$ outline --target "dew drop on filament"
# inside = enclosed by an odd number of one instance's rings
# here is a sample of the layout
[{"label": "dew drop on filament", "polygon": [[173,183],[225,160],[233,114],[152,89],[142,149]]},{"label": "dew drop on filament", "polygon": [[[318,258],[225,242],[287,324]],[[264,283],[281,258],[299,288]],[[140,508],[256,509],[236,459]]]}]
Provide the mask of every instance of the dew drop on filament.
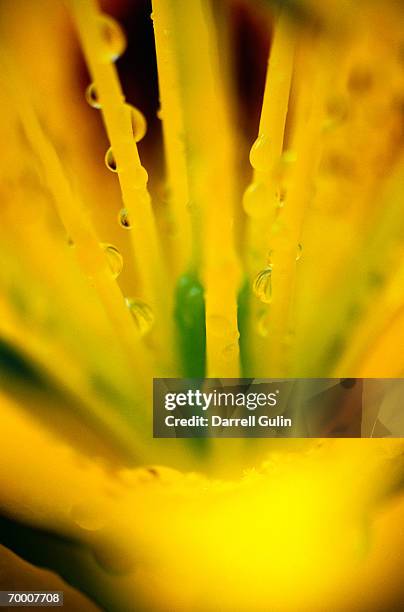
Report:
[{"label": "dew drop on filament", "polygon": [[98,21],[104,45],[105,60],[116,61],[124,52],[126,48],[126,37],[121,27],[117,21],[110,16],[105,14],[98,15]]},{"label": "dew drop on filament", "polygon": [[246,214],[253,218],[262,218],[267,217],[271,209],[271,204],[275,202],[275,197],[271,203],[270,191],[264,182],[253,182],[246,190],[243,199],[243,207]]},{"label": "dew drop on filament", "polygon": [[118,172],[117,164],[111,147],[107,150],[107,151],[105,155],[105,163],[108,169],[113,172]]},{"label": "dew drop on filament", "polygon": [[85,94],[85,96],[86,100],[91,107],[97,109],[101,109],[101,103],[100,105],[98,94],[94,83],[90,83],[87,88]]},{"label": "dew drop on filament", "polygon": [[101,246],[105,253],[108,263],[111,272],[114,279],[116,279],[120,274],[123,268],[123,259],[121,254],[118,249],[114,246],[110,244],[106,243],[102,243]]},{"label": "dew drop on filament", "polygon": [[269,163],[271,151],[271,142],[268,136],[261,134],[254,143],[251,149],[249,158],[250,160],[251,166],[257,170],[263,171],[267,171],[269,168]]},{"label": "dew drop on filament", "polygon": [[147,123],[145,118],[142,112],[134,106],[126,103],[125,107],[129,110],[131,119],[132,127],[133,134],[135,142],[142,140],[146,133],[147,127]]},{"label": "dew drop on filament", "polygon": [[149,332],[152,327],[154,323],[154,314],[151,307],[147,303],[140,299],[136,298],[126,298],[126,304],[129,309],[134,320],[140,335],[143,336]]},{"label": "dew drop on filament", "polygon": [[118,220],[121,227],[128,230],[131,229],[131,225],[128,212],[126,208],[122,208],[119,213]]},{"label": "dew drop on filament", "polygon": [[254,293],[262,302],[267,304],[271,303],[272,297],[272,267],[273,266],[269,265],[259,272],[256,277],[253,284],[253,289]]}]

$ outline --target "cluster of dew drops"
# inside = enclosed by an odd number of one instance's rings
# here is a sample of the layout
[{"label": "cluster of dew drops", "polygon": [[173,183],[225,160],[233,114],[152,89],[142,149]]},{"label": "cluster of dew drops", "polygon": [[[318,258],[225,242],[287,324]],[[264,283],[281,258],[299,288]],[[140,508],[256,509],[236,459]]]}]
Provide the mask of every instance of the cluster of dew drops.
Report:
[{"label": "cluster of dew drops", "polygon": [[[114,62],[122,55],[126,48],[126,37],[120,25],[110,16],[101,13],[98,18],[105,46],[105,56],[107,60]],[[145,336],[152,328],[154,321],[154,315],[151,307],[144,301],[139,298],[125,298],[125,303],[132,316],[140,336]],[[108,267],[113,279],[117,279],[123,268],[123,258],[120,252],[114,245],[107,243],[101,243],[100,246],[105,255]],[[141,111],[131,104],[124,102],[125,107],[130,115],[134,142],[138,142],[145,136],[147,128],[147,122]],[[91,107],[98,110],[102,109],[102,103],[99,97],[95,83],[90,83],[85,92],[85,98]],[[118,168],[111,146],[107,151],[104,159],[106,167],[112,172],[117,173]],[[118,217],[119,224],[123,229],[130,230],[131,226],[129,215],[126,208],[121,208]]]},{"label": "cluster of dew drops", "polygon": [[[243,206],[246,213],[249,217],[256,218],[265,220],[268,215],[268,204],[273,203],[277,209],[283,208],[285,194],[283,189],[275,191],[272,195],[266,181],[254,180],[246,190],[243,199]],[[270,250],[265,267],[258,272],[253,282],[252,288],[255,295],[263,304],[268,305],[272,302],[272,274],[273,270],[272,253]],[[271,151],[271,144],[269,139],[265,134],[260,134],[250,150],[250,163],[254,170],[260,172],[267,172],[268,161]],[[286,151],[282,156],[281,163],[286,164],[295,161],[295,157],[291,151]],[[296,261],[300,260],[302,252],[302,245],[297,244]],[[263,330],[261,335],[266,335]],[[265,316],[261,318],[265,320]]]},{"label": "cluster of dew drops", "polygon": [[[126,49],[126,37],[119,24],[110,16],[101,14],[98,18],[105,43],[105,57],[114,63]],[[268,199],[268,189],[264,183],[253,182],[247,189],[243,199],[244,211],[251,217],[259,216],[265,210]],[[126,298],[126,304],[132,315],[141,336],[147,334],[154,322],[154,317],[151,307],[145,302],[136,298]],[[259,271],[253,282],[252,288],[255,295],[263,304],[268,305],[272,300],[272,275],[273,265],[268,258],[267,266]],[[130,104],[123,102],[130,115],[134,141],[139,142],[145,135],[147,127],[146,119],[139,109]],[[123,259],[118,249],[111,244],[101,243],[101,247],[106,255],[108,266],[114,279],[119,276],[123,268]],[[251,150],[250,159],[253,168],[260,170],[263,163],[266,164],[269,144],[267,137],[260,135]],[[90,83],[86,90],[85,95],[87,102],[92,108],[100,110],[103,106],[94,83]],[[105,165],[110,171],[115,173],[119,171],[111,146],[105,154]],[[127,230],[132,228],[127,208],[122,208],[119,213],[118,220],[121,227]],[[281,194],[274,194],[275,202],[279,208],[283,206]],[[300,260],[302,247],[298,245],[296,261]]]}]

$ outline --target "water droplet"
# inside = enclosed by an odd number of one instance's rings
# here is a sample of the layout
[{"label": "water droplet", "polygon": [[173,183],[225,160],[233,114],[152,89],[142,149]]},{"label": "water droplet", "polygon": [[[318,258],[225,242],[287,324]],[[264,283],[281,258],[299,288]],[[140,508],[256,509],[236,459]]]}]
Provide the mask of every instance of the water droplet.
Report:
[{"label": "water droplet", "polygon": [[270,139],[266,136],[262,134],[257,139],[254,143],[251,149],[249,158],[252,167],[258,170],[267,171],[269,167],[270,153],[271,143]]},{"label": "water droplet", "polygon": [[135,173],[133,177],[133,181],[134,185],[138,186],[145,187],[148,181],[148,173],[144,166],[140,165],[136,169]]},{"label": "water droplet", "polygon": [[269,329],[268,324],[268,311],[265,310],[259,313],[258,312],[257,323],[257,331],[260,336],[264,338],[268,336]]},{"label": "water droplet", "polygon": [[297,249],[296,256],[296,261],[299,261],[301,259],[302,253],[302,246],[299,242]]},{"label": "water droplet", "polygon": [[277,208],[283,208],[286,197],[287,191],[285,187],[280,187],[276,192],[276,200]]},{"label": "water droplet", "polygon": [[123,228],[128,230],[131,229],[131,225],[128,212],[126,208],[122,208],[119,213],[118,219],[121,226]]},{"label": "water droplet", "polygon": [[253,289],[254,293],[262,302],[267,304],[271,303],[272,297],[272,266],[268,265],[267,267],[259,272],[256,277],[253,284]]},{"label": "water droplet", "polygon": [[161,120],[163,119],[163,112],[161,108],[159,108],[156,114],[157,118]]},{"label": "water droplet", "polygon": [[74,522],[82,529],[89,531],[97,531],[103,528],[106,522],[104,517],[98,508],[97,508],[92,505],[77,504],[72,507],[71,512],[71,517]]},{"label": "water droplet", "polygon": [[265,218],[271,212],[271,206],[275,201],[275,196],[271,197],[271,192],[268,188],[265,183],[260,182],[258,183],[252,183],[246,190],[243,199],[243,208],[248,215],[254,218]]},{"label": "water droplet", "polygon": [[122,55],[126,48],[126,37],[121,27],[117,21],[110,16],[105,14],[98,15],[98,20],[102,36],[105,46],[105,58],[111,61],[115,61]]},{"label": "water droplet", "polygon": [[154,321],[154,316],[153,312],[151,308],[147,303],[140,299],[136,298],[126,298],[126,303],[130,311],[135,322],[141,337],[148,333],[153,325]]},{"label": "water droplet", "polygon": [[153,22],[154,18],[154,12],[152,11],[150,15],[150,18]]},{"label": "water droplet", "polygon": [[67,243],[70,248],[75,247],[75,243],[73,239],[70,237],[67,238]]},{"label": "water droplet", "polygon": [[123,265],[123,259],[121,254],[118,249],[114,246],[110,244],[106,243],[102,243],[101,245],[106,255],[109,267],[111,271],[113,278],[116,279],[122,271]]},{"label": "water droplet", "polygon": [[145,118],[142,112],[134,106],[126,103],[125,107],[129,110],[131,118],[133,134],[135,142],[139,142],[145,136],[147,128],[147,123]]},{"label": "water droplet", "polygon": [[100,109],[101,105],[99,101],[98,94],[94,83],[91,83],[87,88],[85,94],[85,96],[86,100],[91,107],[96,109]]},{"label": "water droplet", "polygon": [[108,169],[113,172],[118,172],[117,164],[111,147],[107,150],[107,151],[105,155],[105,163]]}]

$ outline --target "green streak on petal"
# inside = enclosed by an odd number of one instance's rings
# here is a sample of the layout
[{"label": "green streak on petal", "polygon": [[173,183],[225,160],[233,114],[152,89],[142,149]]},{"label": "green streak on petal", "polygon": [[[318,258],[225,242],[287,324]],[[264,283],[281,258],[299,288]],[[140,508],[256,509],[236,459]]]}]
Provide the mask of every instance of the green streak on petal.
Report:
[{"label": "green streak on petal", "polygon": [[204,291],[202,285],[194,274],[185,274],[179,278],[176,290],[175,318],[178,340],[178,347],[182,373],[184,378],[203,378],[205,374],[206,348],[205,309]]}]

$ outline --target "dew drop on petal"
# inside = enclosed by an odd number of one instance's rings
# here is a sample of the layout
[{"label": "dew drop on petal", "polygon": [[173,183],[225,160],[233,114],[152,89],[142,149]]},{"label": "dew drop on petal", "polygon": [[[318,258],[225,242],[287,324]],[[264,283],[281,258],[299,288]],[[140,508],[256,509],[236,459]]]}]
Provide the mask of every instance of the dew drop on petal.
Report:
[{"label": "dew drop on petal", "polygon": [[300,260],[302,255],[302,246],[299,242],[297,249],[296,256],[296,262]]},{"label": "dew drop on petal", "polygon": [[87,88],[85,94],[85,96],[86,100],[91,107],[96,109],[100,109],[101,107],[101,103],[100,105],[98,94],[94,83],[90,83]]},{"label": "dew drop on petal", "polygon": [[105,163],[108,169],[113,172],[118,172],[117,164],[111,147],[107,150],[107,151],[105,155]]},{"label": "dew drop on petal", "polygon": [[249,158],[250,160],[251,166],[257,170],[266,171],[269,169],[269,166],[271,142],[268,136],[260,135],[254,143],[251,149]]},{"label": "dew drop on petal", "polygon": [[146,335],[152,327],[154,322],[154,314],[151,308],[147,303],[140,299],[136,298],[126,298],[126,303],[131,313],[140,334],[142,336]]},{"label": "dew drop on petal", "polygon": [[130,112],[133,134],[136,143],[142,140],[146,133],[147,127],[147,123],[145,118],[142,112],[134,106],[126,103],[126,106]]},{"label": "dew drop on petal", "polygon": [[262,302],[267,304],[271,303],[272,297],[272,266],[268,266],[257,274],[253,284],[253,289],[254,293]]},{"label": "dew drop on petal", "polygon": [[118,249],[114,246],[110,244],[106,243],[102,243],[101,245],[106,255],[109,267],[111,271],[113,278],[116,279],[120,274],[123,268],[123,259],[121,254]]},{"label": "dew drop on petal", "polygon": [[252,183],[245,191],[243,199],[243,207],[247,215],[254,218],[265,218],[269,213],[271,209],[271,204],[275,203],[275,198],[271,199],[271,192],[264,183],[260,182],[256,183]]},{"label": "dew drop on petal", "polygon": [[131,229],[131,225],[128,212],[126,208],[122,208],[119,213],[118,218],[119,223],[121,227],[128,230]]},{"label": "dew drop on petal", "polygon": [[102,38],[104,42],[105,54],[105,58],[111,61],[116,61],[124,52],[126,48],[126,37],[121,27],[117,21],[110,16],[105,14],[98,15],[99,26],[101,30]]}]

